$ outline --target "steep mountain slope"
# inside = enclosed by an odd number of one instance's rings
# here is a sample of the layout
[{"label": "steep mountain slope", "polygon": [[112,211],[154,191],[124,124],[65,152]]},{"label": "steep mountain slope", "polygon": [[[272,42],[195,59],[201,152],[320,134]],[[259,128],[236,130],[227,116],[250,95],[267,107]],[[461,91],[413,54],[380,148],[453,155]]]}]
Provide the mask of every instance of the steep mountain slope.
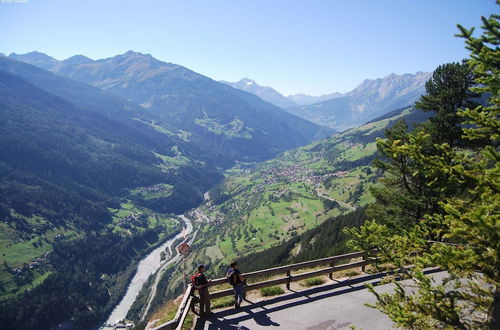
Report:
[{"label": "steep mountain slope", "polygon": [[384,114],[385,113],[394,109],[412,105],[425,91],[425,84],[432,73],[419,72],[415,74],[406,74],[400,75],[392,74],[385,77],[373,80],[367,79],[352,91],[339,97],[322,102],[299,107],[287,108],[286,110],[296,115],[314,122],[323,124],[338,130],[344,130],[361,124]]},{"label": "steep mountain slope", "polygon": [[35,53],[20,55],[10,54],[13,58],[37,65],[59,74],[103,89],[148,109],[155,115],[157,120],[193,134],[191,140],[203,149],[210,150],[222,167],[231,166],[236,160],[247,161],[262,160],[270,158],[285,150],[305,144],[317,138],[331,134],[333,131],[294,116],[264,101],[253,95],[214,81],[181,66],[156,60],[151,56],[130,51],[126,53],[107,59],[89,62],[87,58],[75,61],[71,58],[54,64],[54,59]]},{"label": "steep mountain slope", "polygon": [[258,96],[263,100],[282,108],[297,106],[298,104],[292,101],[274,89],[270,87],[266,87],[258,85],[255,81],[247,78],[244,78],[237,82],[219,81],[230,86],[237,89],[243,90]]},{"label": "steep mountain slope", "polygon": [[[163,196],[156,202],[149,202],[164,205],[159,209],[164,212],[181,212],[186,208],[192,207],[201,201],[201,197],[205,189],[219,177],[213,165],[213,158],[195,144],[190,143],[186,133],[154,120],[154,114],[144,108],[122,100],[104,91],[54,74],[30,65],[0,56],[0,69],[15,74],[48,93],[56,95],[84,113],[93,120],[94,124],[88,124],[84,121],[71,123],[66,126],[83,125],[89,129],[99,127],[108,135],[98,138],[114,145],[141,151],[139,156],[129,152],[133,159],[154,159],[153,166],[161,169],[164,176],[169,178],[169,184],[176,186],[168,202]],[[101,173],[100,167],[95,165],[95,174]],[[95,181],[94,175],[87,175],[89,181]],[[116,189],[120,189],[113,184],[109,182],[105,184]],[[36,93],[30,98],[35,101],[40,93]],[[41,133],[36,139],[43,141],[44,137]],[[206,181],[202,178],[213,178]],[[45,131],[51,132],[52,128]],[[123,173],[119,175],[128,176]],[[146,167],[151,166],[142,164]],[[58,155],[53,157],[57,159]]]},{"label": "steep mountain slope", "polygon": [[133,274],[135,261],[152,246],[179,230],[179,223],[166,213],[180,213],[199,204],[205,191],[222,177],[214,167],[192,156],[201,152],[183,139],[182,132],[166,127],[153,128],[145,110],[93,87],[64,78],[30,65],[2,57],[0,61],[0,230],[0,311],[0,323],[8,329],[48,328],[66,320],[81,328],[99,320],[108,313],[125,290],[128,278]]},{"label": "steep mountain slope", "polygon": [[296,94],[287,96],[287,98],[295,103],[299,106],[303,106],[321,102],[333,99],[339,97],[340,97],[344,94],[338,92],[334,92],[334,93],[322,95],[320,96],[314,96],[303,94]]}]

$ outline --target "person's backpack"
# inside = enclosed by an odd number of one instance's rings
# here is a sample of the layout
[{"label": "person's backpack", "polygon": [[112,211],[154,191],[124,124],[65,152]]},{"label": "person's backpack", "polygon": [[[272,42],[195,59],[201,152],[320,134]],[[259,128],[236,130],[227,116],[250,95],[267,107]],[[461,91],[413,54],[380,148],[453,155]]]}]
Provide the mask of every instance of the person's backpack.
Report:
[{"label": "person's backpack", "polygon": [[232,268],[228,270],[226,277],[227,282],[231,285],[234,286],[236,285],[236,276],[235,272]]},{"label": "person's backpack", "polygon": [[191,283],[193,287],[197,290],[199,290],[201,289],[197,287],[199,286],[197,283],[197,277],[201,274],[198,272],[192,275],[191,276]]}]

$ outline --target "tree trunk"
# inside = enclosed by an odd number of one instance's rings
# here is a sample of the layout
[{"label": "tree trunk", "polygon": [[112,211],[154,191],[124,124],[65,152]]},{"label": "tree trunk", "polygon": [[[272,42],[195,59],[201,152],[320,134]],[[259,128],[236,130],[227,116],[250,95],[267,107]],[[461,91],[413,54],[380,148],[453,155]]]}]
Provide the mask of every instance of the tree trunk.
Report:
[{"label": "tree trunk", "polygon": [[493,303],[492,308],[491,318],[490,329],[500,329],[500,291],[498,287],[497,287],[495,291]]}]

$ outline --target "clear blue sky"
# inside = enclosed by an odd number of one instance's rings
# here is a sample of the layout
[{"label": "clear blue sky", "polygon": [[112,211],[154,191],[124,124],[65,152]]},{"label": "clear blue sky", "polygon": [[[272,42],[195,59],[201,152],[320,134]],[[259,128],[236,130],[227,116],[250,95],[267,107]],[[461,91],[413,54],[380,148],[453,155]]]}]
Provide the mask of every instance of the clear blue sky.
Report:
[{"label": "clear blue sky", "polygon": [[[300,92],[315,95],[337,91],[344,92],[352,89],[364,79],[382,77],[391,73],[413,73],[417,71],[431,71],[441,63],[459,60],[467,56],[463,41],[454,37],[457,22],[467,26],[480,26],[480,16],[500,11],[494,0],[227,0],[99,0],[0,0],[0,52],[8,55],[12,52],[23,53],[35,50],[46,53],[58,59],[64,59],[75,54],[82,54],[95,59],[108,57],[131,50],[149,53],[162,60],[179,64],[217,80],[234,81],[244,77],[255,79],[259,84],[273,87],[286,95]],[[4,3],[8,1],[28,1],[28,3]]]}]

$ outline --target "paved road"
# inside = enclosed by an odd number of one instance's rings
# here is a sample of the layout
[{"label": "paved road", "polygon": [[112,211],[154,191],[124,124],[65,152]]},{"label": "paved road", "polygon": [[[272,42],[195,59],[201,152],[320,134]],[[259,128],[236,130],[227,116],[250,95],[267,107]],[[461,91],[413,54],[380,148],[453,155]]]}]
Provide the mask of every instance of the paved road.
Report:
[{"label": "paved road", "polygon": [[[342,286],[338,284],[330,284],[299,292],[292,293],[252,304],[248,303],[239,311],[231,309],[215,313],[211,318],[198,320],[195,329],[258,329],[317,330],[350,329],[351,325],[364,329],[392,329],[392,323],[386,315],[375,309],[365,306],[364,303],[375,303],[375,297],[365,287],[364,283],[376,283],[378,279],[373,278],[370,280],[355,284],[352,280],[348,286]],[[390,291],[392,286],[387,285],[377,287],[377,292],[385,292]],[[433,274],[436,279],[443,278],[444,272]]]},{"label": "paved road", "polygon": [[316,192],[316,193],[318,197],[322,197],[326,199],[330,200],[339,204],[339,205],[349,209],[349,210],[354,211],[356,210],[356,208],[352,206],[352,205],[338,200],[328,196],[317,189]]}]

